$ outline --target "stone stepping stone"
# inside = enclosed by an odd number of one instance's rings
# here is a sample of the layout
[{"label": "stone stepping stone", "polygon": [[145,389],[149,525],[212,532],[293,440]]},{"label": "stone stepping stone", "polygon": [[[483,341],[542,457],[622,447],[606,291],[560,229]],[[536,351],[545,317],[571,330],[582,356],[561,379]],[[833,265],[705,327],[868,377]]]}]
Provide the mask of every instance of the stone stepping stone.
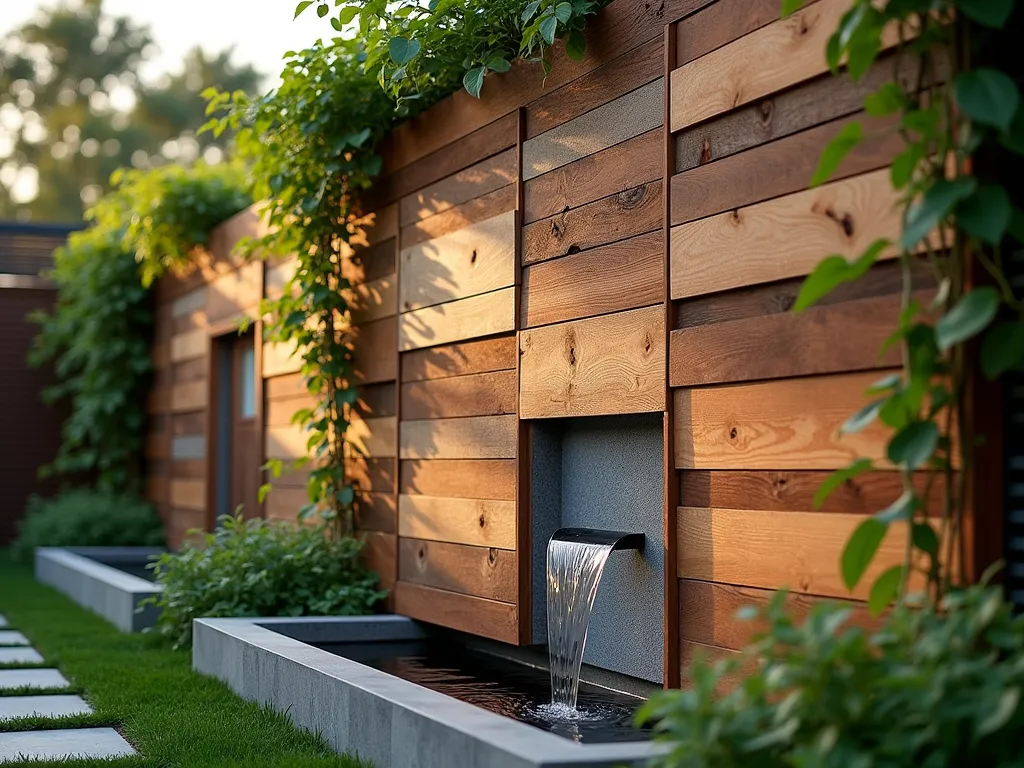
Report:
[{"label": "stone stepping stone", "polygon": [[35,649],[27,646],[22,647],[0,648],[0,664],[27,663],[41,663],[45,660]]},{"label": "stone stepping stone", "polygon": [[29,641],[21,632],[15,631],[4,631],[0,630],[0,646],[26,646],[31,645]]},{"label": "stone stepping stone", "polygon": [[47,688],[52,689],[69,687],[69,682],[57,669],[33,669],[0,669],[0,690],[24,688]]},{"label": "stone stepping stone", "polygon": [[123,757],[136,755],[136,751],[113,728],[87,728],[9,733],[0,733],[0,763],[27,760],[48,760]]},{"label": "stone stepping stone", "polygon": [[91,714],[93,710],[83,699],[76,695],[32,695],[28,696],[10,696],[0,697],[0,721],[32,716],[47,717],[55,717],[73,715]]}]

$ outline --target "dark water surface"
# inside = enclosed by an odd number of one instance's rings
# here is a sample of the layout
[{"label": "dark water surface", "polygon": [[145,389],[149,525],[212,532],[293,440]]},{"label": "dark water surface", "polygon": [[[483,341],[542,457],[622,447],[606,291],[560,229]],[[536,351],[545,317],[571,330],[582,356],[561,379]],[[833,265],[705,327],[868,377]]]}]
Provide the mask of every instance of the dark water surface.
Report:
[{"label": "dark water surface", "polygon": [[551,689],[548,671],[449,642],[433,640],[429,641],[370,643],[334,643],[317,645],[322,649],[466,702],[579,742],[598,743],[647,740],[649,733],[632,725],[633,716],[643,699],[580,682],[577,712],[569,715],[551,706]]}]

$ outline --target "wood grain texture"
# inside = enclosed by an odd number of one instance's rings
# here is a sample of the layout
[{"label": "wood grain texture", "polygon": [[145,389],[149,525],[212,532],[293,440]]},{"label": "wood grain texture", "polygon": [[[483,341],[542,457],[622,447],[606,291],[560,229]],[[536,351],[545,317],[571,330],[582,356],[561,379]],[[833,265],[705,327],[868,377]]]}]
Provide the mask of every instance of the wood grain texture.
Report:
[{"label": "wood grain texture", "polygon": [[287,426],[292,424],[293,415],[300,410],[315,407],[318,401],[312,395],[307,394],[289,398],[276,398],[267,402],[264,423],[268,426]]},{"label": "wood grain texture", "polygon": [[508,149],[498,154],[403,198],[400,205],[401,222],[403,226],[436,214],[516,182],[516,153],[514,149]]},{"label": "wood grain texture", "polygon": [[399,225],[399,213],[397,204],[390,204],[381,206],[350,221],[349,227],[352,233],[350,245],[358,249],[376,246],[392,240],[397,236]]},{"label": "wood grain texture", "polygon": [[398,526],[399,536],[511,550],[516,549],[516,508],[514,502],[496,500],[436,497],[417,495],[400,495],[398,502]]},{"label": "wood grain texture", "polygon": [[396,385],[394,381],[362,386],[357,389],[358,397],[353,407],[354,411],[363,417],[384,416],[394,416],[396,412]]},{"label": "wood grain texture", "polygon": [[610,148],[568,164],[524,183],[523,223],[526,224],[662,178],[662,131],[655,129]]},{"label": "wood grain texture", "polygon": [[679,67],[758,29],[780,19],[779,4],[773,0],[718,0],[699,12],[679,21],[675,27],[676,51],[675,66]]},{"label": "wood grain texture", "polygon": [[401,410],[403,418],[411,420],[471,416],[482,416],[515,413],[517,402],[517,379],[513,370],[402,384],[401,394]]},{"label": "wood grain texture", "polygon": [[513,335],[496,338],[428,348],[401,354],[401,376],[403,382],[421,381],[502,370],[515,369],[517,356],[517,338]]},{"label": "wood grain texture", "polygon": [[612,195],[580,207],[528,224],[522,231],[524,264],[532,264],[614,242],[659,229],[662,222],[662,182],[658,180]]},{"label": "wood grain texture", "polygon": [[671,182],[671,223],[676,225],[806,189],[816,167],[819,154],[846,124],[861,120],[869,137],[848,154],[832,177],[834,181],[888,166],[892,160],[903,148],[902,139],[892,130],[892,120],[867,118],[859,113],[780,139],[673,176]]},{"label": "wood grain texture", "polygon": [[512,331],[515,326],[515,289],[510,287],[496,291],[404,313],[399,318],[398,335],[399,349],[404,352],[440,344],[445,344]]},{"label": "wood grain texture", "polygon": [[354,339],[352,344],[354,359],[354,372],[356,381],[364,385],[396,379],[397,369],[397,349],[398,319],[396,315],[371,322],[364,323],[353,330]]},{"label": "wood grain texture", "polygon": [[342,275],[354,284],[372,281],[396,273],[397,241],[394,237],[380,243],[355,250],[347,257],[342,260]]},{"label": "wood grain texture", "polygon": [[[671,232],[671,296],[676,299],[808,274],[826,254],[838,253],[849,259],[857,257],[877,238],[898,239],[901,229],[898,195],[891,187],[887,171],[881,170],[674,227]],[[891,258],[899,253],[893,246],[879,257]]]},{"label": "wood grain texture", "polygon": [[207,380],[203,379],[183,384],[174,385],[170,391],[170,411],[175,412],[201,410],[207,408],[209,384]]},{"label": "wood grain texture", "polygon": [[513,460],[435,460],[404,460],[400,461],[399,493],[464,498],[492,499],[515,501],[516,465]]},{"label": "wood grain texture", "polygon": [[518,640],[518,613],[514,604],[491,600],[423,586],[400,580],[395,586],[395,612],[415,619],[507,643],[516,644]]},{"label": "wood grain texture", "polygon": [[511,415],[451,419],[403,421],[400,432],[400,459],[515,459],[516,439],[516,417]]},{"label": "wood grain texture", "polygon": [[902,364],[900,350],[896,346],[880,357],[879,349],[898,324],[901,300],[896,296],[886,296],[821,307],[814,307],[799,314],[782,313],[673,331],[670,338],[670,386],[677,387],[865,370]]},{"label": "wood grain texture", "polygon": [[169,493],[170,503],[176,507],[195,510],[204,510],[206,506],[206,483],[202,480],[171,479],[169,487]]},{"label": "wood grain texture", "polygon": [[664,379],[664,311],[658,306],[521,332],[520,414],[523,419],[661,411],[665,408]]},{"label": "wood grain texture", "polygon": [[508,185],[439,213],[416,221],[403,227],[401,233],[401,243],[407,247],[448,234],[514,209],[516,197],[516,185]]},{"label": "wood grain texture", "polygon": [[660,78],[653,81],[534,137],[524,142],[522,179],[528,180],[627,140],[647,131],[657,128],[662,124],[664,81]]},{"label": "wood grain texture", "polygon": [[345,465],[348,478],[357,488],[363,491],[373,491],[381,493],[393,493],[395,485],[395,463],[391,457],[377,458],[371,458],[360,456],[348,456],[345,460]]},{"label": "wood grain texture", "polygon": [[[680,687],[685,690],[691,688],[694,682],[694,668],[699,665],[712,665],[716,662],[737,655],[738,651],[700,644],[687,640],[680,640],[679,645],[680,679]],[[721,696],[726,694],[741,684],[749,672],[741,669],[736,672],[725,674],[719,680],[719,684],[716,690]]]},{"label": "wood grain texture", "polygon": [[197,329],[172,336],[170,340],[170,359],[172,363],[176,363],[207,355],[208,336],[204,329]]},{"label": "wood grain texture", "polygon": [[[841,514],[690,508],[683,507],[678,510],[678,576],[684,578],[771,589],[787,587],[794,593],[839,597],[851,597],[842,580],[838,564],[847,540],[864,516]],[[855,598],[866,599],[869,587],[884,570],[903,561],[907,528],[904,523],[893,523],[879,548],[875,558],[853,594]]]},{"label": "wood grain texture", "polygon": [[370,418],[363,419],[353,415],[346,433],[346,443],[359,454],[369,458],[392,457],[396,455],[397,439],[397,421],[395,416]]},{"label": "wood grain texture", "polygon": [[371,530],[395,534],[397,517],[395,495],[390,492],[364,492],[357,495],[354,507],[357,528],[362,531]]},{"label": "wood grain texture", "polygon": [[660,38],[655,38],[605,63],[591,72],[549,92],[527,105],[525,112],[525,133],[527,140],[532,138],[649,83],[662,75],[663,43]]},{"label": "wood grain texture", "polygon": [[415,539],[399,538],[399,577],[402,581],[509,603],[517,601],[517,586],[514,554],[506,550]]},{"label": "wood grain texture", "polygon": [[356,285],[345,293],[349,303],[351,321],[355,324],[360,324],[384,318],[396,314],[398,310],[397,282],[394,276],[385,276],[369,282]]},{"label": "wood grain texture", "polygon": [[399,301],[402,313],[511,286],[515,281],[515,211],[508,211],[497,216],[466,228],[402,250],[400,261],[401,278],[399,288]]},{"label": "wood grain texture", "polygon": [[299,373],[295,373],[272,377],[265,377],[264,382],[265,393],[267,401],[290,398],[308,394],[308,389],[303,376]]},{"label": "wood grain texture", "polygon": [[[763,609],[777,593],[773,590],[680,579],[679,588],[680,636],[684,640],[731,649],[740,650],[750,643],[755,635],[767,630],[767,624],[764,620],[744,621],[735,619],[737,612],[746,605]],[[830,598],[818,598],[791,592],[784,603],[788,614],[798,625],[805,620],[813,607]],[[855,602],[841,601],[853,609],[850,617],[844,626],[858,626],[868,631],[879,628],[881,621],[873,618],[864,605]]]},{"label": "wood grain texture", "polygon": [[846,466],[858,458],[884,460],[889,431],[878,421],[858,433],[840,436],[837,431],[851,415],[868,403],[864,393],[883,373],[869,372],[675,390],[675,452],[677,469],[835,469]]},{"label": "wood grain texture", "polygon": [[380,575],[380,586],[385,589],[392,590],[396,587],[397,561],[397,537],[393,534],[372,531],[374,532],[362,532],[358,535],[364,542],[363,557],[368,569]]},{"label": "wood grain texture", "polygon": [[530,266],[524,269],[521,308],[522,323],[526,328],[616,312],[662,302],[664,289],[663,237],[659,230],[608,245]]}]

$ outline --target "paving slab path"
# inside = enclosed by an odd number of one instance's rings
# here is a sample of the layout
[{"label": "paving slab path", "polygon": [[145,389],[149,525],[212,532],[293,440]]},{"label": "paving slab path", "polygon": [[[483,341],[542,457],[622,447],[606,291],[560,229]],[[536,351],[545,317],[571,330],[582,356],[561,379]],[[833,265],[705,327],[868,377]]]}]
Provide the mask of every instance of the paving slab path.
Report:
[{"label": "paving slab path", "polygon": [[57,717],[69,715],[93,714],[93,710],[83,699],[76,695],[53,694],[55,695],[0,696],[0,722],[25,717]]},{"label": "paving slab path", "polygon": [[0,628],[3,628],[8,626],[6,618],[1,614],[0,615]]},{"label": "paving slab path", "polygon": [[135,750],[112,728],[84,728],[10,733],[0,734],[0,763],[30,760],[48,760],[121,757],[136,755]]},{"label": "paving slab path", "polygon": [[20,646],[14,647],[0,648],[0,664],[39,664],[44,662],[43,657],[33,648],[29,646]]},{"label": "paving slab path", "polygon": [[0,630],[0,646],[25,646],[30,645],[29,641],[21,632],[10,630]]},{"label": "paving slab path", "polygon": [[0,669],[0,691],[26,688],[53,689],[66,688],[70,686],[69,681],[56,669],[30,668],[26,669]]}]

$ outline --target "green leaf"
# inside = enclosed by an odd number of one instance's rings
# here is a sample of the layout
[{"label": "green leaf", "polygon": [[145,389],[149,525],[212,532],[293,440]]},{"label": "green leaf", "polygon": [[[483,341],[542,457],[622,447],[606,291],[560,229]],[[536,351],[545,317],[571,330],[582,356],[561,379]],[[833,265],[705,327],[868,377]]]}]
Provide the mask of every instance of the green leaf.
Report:
[{"label": "green leaf", "polygon": [[986,332],[980,349],[980,363],[982,371],[986,378],[993,380],[1005,373],[1018,367],[1024,359],[1024,323],[1017,321],[1003,321],[992,326]]},{"label": "green leaf", "polygon": [[1003,691],[996,705],[991,709],[984,707],[979,708],[979,719],[976,728],[976,737],[982,737],[997,731],[1009,722],[1018,708],[1021,696],[1020,687],[1011,687]]},{"label": "green leaf", "polygon": [[419,52],[421,45],[418,40],[411,40],[400,36],[391,38],[388,42],[388,49],[391,60],[398,65],[404,65],[411,61]]},{"label": "green leaf", "polygon": [[1020,94],[1014,81],[1007,74],[995,69],[981,68],[964,72],[957,76],[954,85],[956,100],[963,111],[976,123],[991,126],[1005,132],[1009,129],[1020,102]]},{"label": "green leaf", "polygon": [[878,617],[898,596],[904,577],[904,565],[895,565],[884,571],[876,580],[869,591],[868,607],[873,616]]},{"label": "green leaf", "polygon": [[930,421],[915,421],[902,428],[890,441],[887,450],[887,455],[892,464],[905,467],[910,470],[916,469],[927,462],[937,449],[939,435],[937,425]]},{"label": "green leaf", "polygon": [[799,10],[803,7],[805,0],[782,0],[781,9],[781,16],[785,17]]},{"label": "green leaf", "polygon": [[552,15],[544,19],[541,23],[539,29],[542,39],[550,45],[554,43],[555,36],[557,31],[558,20]]},{"label": "green leaf", "polygon": [[580,30],[572,29],[566,39],[565,46],[565,51],[568,58],[574,61],[581,61],[585,58],[586,44],[586,38]]},{"label": "green leaf", "polygon": [[311,5],[313,4],[313,0],[304,0],[298,3],[294,13],[293,20],[298,18],[299,15]]},{"label": "green leaf", "polygon": [[904,249],[911,250],[943,221],[957,203],[971,195],[977,187],[977,181],[971,177],[959,177],[955,179],[938,181],[925,192],[921,199],[912,204],[907,211],[901,243]]},{"label": "green leaf", "polygon": [[485,67],[478,66],[467,71],[463,79],[463,84],[466,91],[474,97],[479,98],[483,83],[485,74]]},{"label": "green leaf", "polygon": [[846,420],[840,429],[840,434],[856,434],[875,421],[879,412],[889,398],[883,398],[874,401],[864,406]]},{"label": "green leaf", "polygon": [[984,185],[977,188],[973,194],[959,203],[955,211],[957,225],[967,233],[988,244],[999,245],[1010,223],[1012,207],[1008,192],[1000,185]]},{"label": "green leaf", "polygon": [[917,504],[917,501],[913,491],[906,489],[892,504],[875,514],[871,519],[886,526],[894,522],[908,520],[910,519]]},{"label": "green leaf", "polygon": [[956,7],[972,20],[984,26],[994,29],[1002,29],[1008,21],[1014,6],[1014,0],[957,0]]},{"label": "green leaf", "polygon": [[338,18],[340,25],[346,25],[352,22],[359,13],[360,9],[359,6],[345,6],[340,12]]},{"label": "green leaf", "polygon": [[888,530],[886,525],[872,517],[864,520],[854,531],[845,545],[841,558],[841,572],[844,583],[848,590],[852,592],[856,587],[875,555]]},{"label": "green leaf", "polygon": [[813,499],[814,509],[820,509],[829,496],[840,486],[865,472],[869,471],[874,467],[871,460],[862,458],[855,461],[847,467],[832,472],[822,483],[817,490]]},{"label": "green leaf", "polygon": [[904,151],[900,153],[894,158],[890,171],[891,182],[894,188],[898,190],[902,189],[912,180],[914,171],[926,153],[920,144],[916,142],[908,145]]},{"label": "green leaf", "polygon": [[825,148],[819,158],[818,164],[810,182],[811,187],[817,186],[827,181],[833,175],[847,155],[864,139],[863,126],[858,120],[845,125]]},{"label": "green leaf", "polygon": [[935,325],[936,342],[939,350],[944,352],[956,345],[973,337],[985,329],[995,317],[999,307],[999,295],[995,289],[987,286],[974,289],[960,299]]},{"label": "green leaf", "polygon": [[342,32],[342,25],[339,19],[333,16],[330,20],[332,27],[335,31]]},{"label": "green leaf", "polygon": [[272,488],[271,484],[265,483],[260,486],[258,490],[258,501],[261,505],[264,502],[267,496],[270,492]]},{"label": "green leaf", "polygon": [[864,102],[865,110],[872,116],[881,117],[896,113],[904,106],[906,98],[903,88],[897,82],[886,82],[873,93],[868,95]]},{"label": "green leaf", "polygon": [[888,240],[878,239],[871,244],[857,260],[850,262],[840,255],[832,255],[821,261],[804,281],[792,310],[798,313],[815,304],[840,285],[859,279],[874,265],[882,251],[891,244]]},{"label": "green leaf", "polygon": [[533,0],[532,2],[528,3],[523,12],[521,17],[521,21],[524,25],[529,22],[537,12],[540,7],[540,0]]},{"label": "green leaf", "polygon": [[489,58],[485,66],[492,71],[499,73],[503,73],[509,71],[511,68],[511,63],[501,55],[496,54]]},{"label": "green leaf", "polygon": [[321,4],[317,6],[317,14],[319,18],[325,17],[329,12],[329,7],[325,4]]},{"label": "green leaf", "polygon": [[930,523],[926,522],[915,522],[912,529],[912,540],[914,547],[934,558],[938,555],[939,543],[938,537]]},{"label": "green leaf", "polygon": [[554,13],[556,19],[563,24],[569,21],[572,15],[572,5],[567,2],[560,2],[555,6]]}]

